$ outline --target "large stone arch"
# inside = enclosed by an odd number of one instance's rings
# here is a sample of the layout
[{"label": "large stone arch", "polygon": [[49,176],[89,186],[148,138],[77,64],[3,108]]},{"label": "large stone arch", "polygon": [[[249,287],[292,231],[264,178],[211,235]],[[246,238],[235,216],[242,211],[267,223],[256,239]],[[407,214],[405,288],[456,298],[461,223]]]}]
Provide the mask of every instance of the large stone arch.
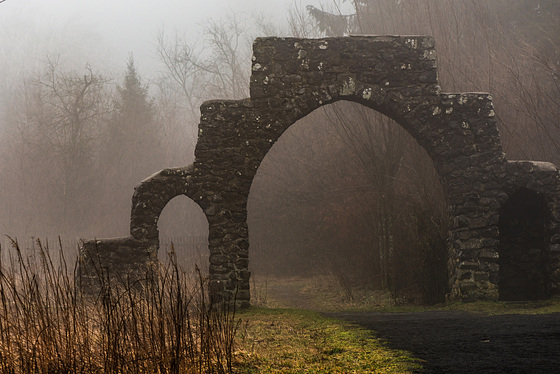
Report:
[{"label": "large stone arch", "polygon": [[[342,100],[354,101],[380,112],[393,119],[409,132],[427,152],[432,159],[448,198],[449,210],[452,220],[449,235],[449,296],[453,298],[497,298],[497,287],[492,275],[498,271],[499,222],[499,208],[508,198],[507,188],[523,179],[538,180],[542,176],[519,171],[516,177],[508,177],[513,167],[506,161],[500,142],[491,96],[486,93],[442,93],[438,84],[435,45],[433,38],[426,36],[358,36],[319,39],[261,38],[255,40],[249,98],[235,101],[219,100],[205,102],[201,107],[201,118],[193,168],[189,170],[188,195],[201,206],[209,221],[209,237],[211,292],[216,302],[235,299],[242,305],[249,304],[249,240],[247,222],[247,201],[253,177],[267,152],[289,126],[323,105]],[[151,208],[149,204],[131,218],[136,228],[139,221],[153,219],[159,208]],[[555,209],[559,188],[558,169],[546,174],[554,188],[551,209]],[[553,221],[550,249],[560,242],[557,220]],[[153,234],[148,231],[131,232],[135,240],[143,240]]]},{"label": "large stone arch", "polygon": [[[226,264],[211,263],[211,268],[220,268],[214,279],[216,289],[223,295],[234,289],[248,290],[248,273],[244,265],[248,249],[246,217],[246,203],[252,179],[264,155],[288,127],[320,106],[340,100],[354,101],[387,115],[406,129],[426,150],[432,159],[448,195],[451,215],[456,218],[450,234],[451,268],[453,276],[452,293],[456,295],[479,291],[485,295],[492,291],[488,281],[481,280],[493,265],[481,258],[481,253],[487,258],[496,257],[498,238],[488,238],[480,231],[498,223],[498,214],[488,209],[482,221],[478,203],[482,188],[486,197],[495,201],[500,198],[499,182],[492,180],[504,174],[506,164],[500,143],[490,95],[481,93],[442,94],[438,85],[434,40],[430,37],[351,37],[308,40],[285,38],[263,38],[255,41],[251,83],[251,99],[239,101],[213,101],[203,104],[194,171],[205,185],[201,190],[211,194],[198,196],[210,220],[210,235],[216,237],[210,244],[210,253],[221,253],[232,259]],[[228,172],[206,181],[203,175],[214,174],[217,168]],[[228,186],[216,202],[212,191],[221,191],[221,186]],[[471,270],[461,273],[461,281],[456,280],[457,271],[465,265]],[[467,241],[462,232],[466,223],[471,234]],[[241,292],[236,297],[248,298],[248,292]],[[237,279],[239,283],[231,284],[229,279]],[[223,230],[227,220],[228,234]],[[238,260],[241,267],[232,266]],[[477,268],[471,271],[476,261]]]}]

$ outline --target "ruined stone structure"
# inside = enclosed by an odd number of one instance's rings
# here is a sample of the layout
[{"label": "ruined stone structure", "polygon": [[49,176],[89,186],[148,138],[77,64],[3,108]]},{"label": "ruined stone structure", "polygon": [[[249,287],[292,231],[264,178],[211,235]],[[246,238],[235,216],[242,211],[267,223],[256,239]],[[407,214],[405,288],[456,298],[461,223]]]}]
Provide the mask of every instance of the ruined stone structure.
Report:
[{"label": "ruined stone structure", "polygon": [[[496,299],[499,293],[505,299],[544,297],[556,292],[560,283],[560,173],[551,163],[506,160],[501,146],[491,95],[486,93],[442,93],[438,83],[435,44],[433,38],[425,36],[358,36],[318,39],[260,38],[255,41],[249,99],[234,101],[208,101],[201,106],[201,119],[194,165],[184,168],[164,170],[142,182],[133,192],[130,237],[87,242],[82,251],[81,268],[85,275],[94,258],[114,273],[136,276],[150,268],[157,258],[158,242],[157,220],[162,210],[175,195],[187,195],[201,207],[209,222],[210,291],[216,301],[236,299],[241,306],[249,304],[249,231],[247,225],[247,201],[252,181],[263,158],[287,128],[321,106],[341,100],[354,101],[388,116],[409,132],[431,157],[447,195],[451,220],[449,236],[449,298]],[[523,296],[516,295],[515,289],[522,290]]]}]

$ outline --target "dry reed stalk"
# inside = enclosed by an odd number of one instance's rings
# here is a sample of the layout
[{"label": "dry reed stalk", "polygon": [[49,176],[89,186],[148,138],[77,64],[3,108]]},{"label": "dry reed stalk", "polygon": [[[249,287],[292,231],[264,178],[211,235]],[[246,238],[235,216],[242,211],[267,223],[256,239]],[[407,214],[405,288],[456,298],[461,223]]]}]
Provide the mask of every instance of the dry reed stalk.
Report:
[{"label": "dry reed stalk", "polygon": [[178,266],[174,256],[139,288],[137,284],[113,284],[107,281],[110,277],[106,274],[101,278],[100,293],[94,297],[83,294],[75,281],[76,269],[69,271],[60,242],[59,258],[54,262],[48,247],[37,241],[37,257],[25,256],[17,242],[12,240],[13,248],[8,263],[0,263],[0,372],[5,373],[200,373],[231,373],[233,369],[233,350],[237,326],[234,309],[215,307],[206,297],[206,281],[197,270],[198,280],[195,284]]}]

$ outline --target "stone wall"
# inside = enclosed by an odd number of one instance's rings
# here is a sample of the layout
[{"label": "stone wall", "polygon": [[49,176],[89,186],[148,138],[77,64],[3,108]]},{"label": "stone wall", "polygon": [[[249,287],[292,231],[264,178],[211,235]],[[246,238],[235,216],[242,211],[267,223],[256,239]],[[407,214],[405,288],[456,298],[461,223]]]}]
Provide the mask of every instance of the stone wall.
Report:
[{"label": "stone wall", "polygon": [[[163,171],[140,184],[134,195],[131,222],[131,247],[149,241],[151,250],[157,251],[157,220],[165,204],[177,194],[187,195],[200,205],[209,220],[210,291],[216,301],[236,299],[241,306],[249,304],[249,233],[247,225],[247,201],[252,181],[263,158],[287,128],[319,107],[340,100],[354,101],[388,116],[409,132],[431,157],[447,195],[452,220],[449,235],[449,297],[454,298],[497,298],[497,284],[493,276],[498,270],[499,210],[510,194],[522,186],[546,192],[553,218],[550,227],[551,251],[557,251],[560,240],[556,209],[560,188],[557,169],[551,165],[515,163],[506,161],[500,142],[491,96],[486,93],[442,93],[438,84],[435,45],[433,38],[426,36],[362,36],[318,39],[260,38],[255,41],[249,99],[234,101],[215,100],[203,103],[194,165],[188,168]],[[106,252],[112,252],[110,241],[97,241],[97,247]],[[94,245],[90,242],[84,248],[91,251]],[[558,263],[550,272],[557,275]]]}]

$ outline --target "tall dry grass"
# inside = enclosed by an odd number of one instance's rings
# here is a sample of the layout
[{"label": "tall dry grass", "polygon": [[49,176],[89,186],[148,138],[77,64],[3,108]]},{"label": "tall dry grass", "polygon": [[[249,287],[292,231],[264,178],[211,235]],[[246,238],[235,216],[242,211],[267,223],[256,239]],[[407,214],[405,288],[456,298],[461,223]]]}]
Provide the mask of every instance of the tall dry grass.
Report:
[{"label": "tall dry grass", "polygon": [[232,373],[234,338],[238,326],[234,308],[212,306],[206,295],[206,281],[199,273],[195,281],[179,268],[174,256],[142,285],[112,284],[106,281],[109,277],[101,277],[98,295],[90,295],[82,293],[76,280],[76,268],[69,268],[61,247],[54,259],[48,246],[37,241],[34,253],[30,254],[20,248],[17,241],[12,241],[12,251],[0,255],[0,290],[0,373],[215,373]]}]

